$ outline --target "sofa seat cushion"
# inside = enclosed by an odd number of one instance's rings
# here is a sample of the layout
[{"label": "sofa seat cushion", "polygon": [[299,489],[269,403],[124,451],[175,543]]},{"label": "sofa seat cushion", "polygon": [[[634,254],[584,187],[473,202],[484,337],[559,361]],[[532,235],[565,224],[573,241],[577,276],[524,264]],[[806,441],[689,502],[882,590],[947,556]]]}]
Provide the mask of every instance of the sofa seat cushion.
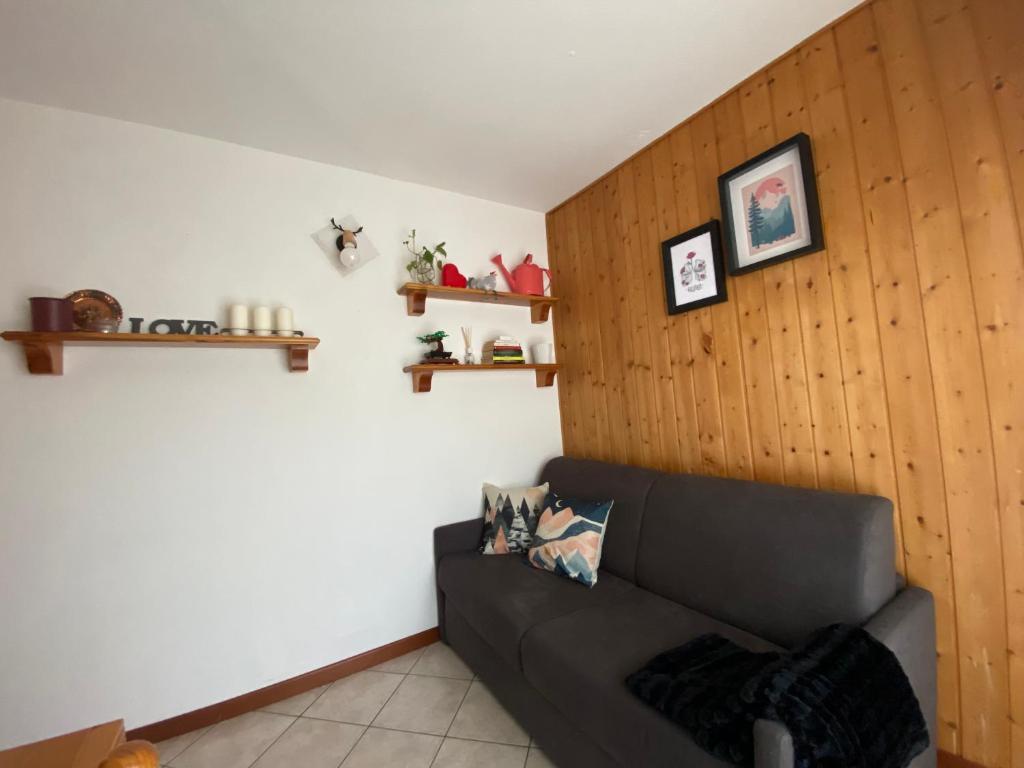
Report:
[{"label": "sofa seat cushion", "polygon": [[438,581],[446,599],[454,605],[476,631],[515,669],[520,670],[520,642],[525,633],[538,624],[580,610],[612,602],[637,589],[634,585],[609,573],[602,572],[596,585],[589,589],[583,585],[530,566],[523,557],[512,555],[498,557],[481,555],[475,551],[445,555],[439,566]]},{"label": "sofa seat cushion", "polygon": [[524,637],[521,651],[524,674],[533,687],[566,717],[576,723],[609,754],[623,765],[641,765],[647,768],[689,766],[723,766],[728,765],[702,751],[681,728],[635,697],[627,688],[624,679],[656,655],[706,633],[716,632],[754,651],[779,650],[778,646],[639,588],[620,599],[593,606],[533,627]]}]

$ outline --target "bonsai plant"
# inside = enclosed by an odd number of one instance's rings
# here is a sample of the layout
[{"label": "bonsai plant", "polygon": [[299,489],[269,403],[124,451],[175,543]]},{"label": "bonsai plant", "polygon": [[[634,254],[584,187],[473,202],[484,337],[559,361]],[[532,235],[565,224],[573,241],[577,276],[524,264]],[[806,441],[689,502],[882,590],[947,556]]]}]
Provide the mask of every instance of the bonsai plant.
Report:
[{"label": "bonsai plant", "polygon": [[444,240],[430,249],[416,244],[416,230],[412,229],[407,240],[403,242],[414,258],[407,264],[406,268],[414,282],[426,284],[434,284],[437,270],[443,266],[440,256],[447,257]]},{"label": "bonsai plant", "polygon": [[448,334],[443,331],[436,331],[429,334],[417,337],[419,342],[430,345],[435,345],[423,358],[423,363],[457,363],[458,361],[451,358],[452,352],[444,350],[443,339],[447,338]]}]

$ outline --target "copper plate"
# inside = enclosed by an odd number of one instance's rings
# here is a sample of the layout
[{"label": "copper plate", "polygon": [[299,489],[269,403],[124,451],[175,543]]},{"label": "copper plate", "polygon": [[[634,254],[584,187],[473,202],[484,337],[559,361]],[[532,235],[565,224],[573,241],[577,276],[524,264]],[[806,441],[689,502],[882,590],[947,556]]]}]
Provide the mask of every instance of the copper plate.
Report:
[{"label": "copper plate", "polygon": [[84,289],[68,294],[65,298],[72,303],[74,325],[77,330],[89,331],[112,332],[117,330],[123,318],[123,311],[118,301],[107,293],[98,290]]}]

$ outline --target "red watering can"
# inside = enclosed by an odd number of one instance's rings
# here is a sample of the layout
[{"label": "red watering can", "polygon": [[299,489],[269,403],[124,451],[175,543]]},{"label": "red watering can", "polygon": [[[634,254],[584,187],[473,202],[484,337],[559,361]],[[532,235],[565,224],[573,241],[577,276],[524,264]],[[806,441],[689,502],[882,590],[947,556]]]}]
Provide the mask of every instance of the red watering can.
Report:
[{"label": "red watering can", "polygon": [[502,257],[499,253],[490,260],[497,266],[508,283],[510,291],[514,293],[537,295],[544,295],[543,275],[547,274],[550,283],[551,271],[533,264],[533,254],[528,254],[520,265],[516,266],[511,273],[507,270],[502,261]]}]

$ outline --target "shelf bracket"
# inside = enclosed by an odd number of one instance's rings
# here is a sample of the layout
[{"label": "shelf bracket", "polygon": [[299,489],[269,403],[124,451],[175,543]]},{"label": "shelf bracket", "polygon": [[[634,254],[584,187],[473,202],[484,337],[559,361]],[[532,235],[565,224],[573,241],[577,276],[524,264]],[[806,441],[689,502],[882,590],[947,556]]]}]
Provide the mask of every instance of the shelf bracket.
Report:
[{"label": "shelf bracket", "polygon": [[544,369],[535,371],[536,377],[536,387],[540,388],[551,387],[555,380],[557,369]]},{"label": "shelf bracket", "polygon": [[30,374],[57,375],[63,375],[63,342],[22,342],[25,354],[28,368]]},{"label": "shelf bracket", "polygon": [[309,368],[309,347],[288,347],[288,354],[289,370],[292,372],[306,372]]},{"label": "shelf bracket", "polygon": [[407,314],[410,316],[422,316],[425,312],[425,307],[427,296],[427,291],[411,290],[406,294],[407,302]]},{"label": "shelf bracket", "polygon": [[420,371],[415,369],[412,373],[413,393],[421,393],[430,392],[431,390],[433,371],[429,370]]},{"label": "shelf bracket", "polygon": [[531,322],[534,324],[541,324],[547,322],[549,317],[552,304],[551,302],[533,302],[530,307],[531,311]]}]

